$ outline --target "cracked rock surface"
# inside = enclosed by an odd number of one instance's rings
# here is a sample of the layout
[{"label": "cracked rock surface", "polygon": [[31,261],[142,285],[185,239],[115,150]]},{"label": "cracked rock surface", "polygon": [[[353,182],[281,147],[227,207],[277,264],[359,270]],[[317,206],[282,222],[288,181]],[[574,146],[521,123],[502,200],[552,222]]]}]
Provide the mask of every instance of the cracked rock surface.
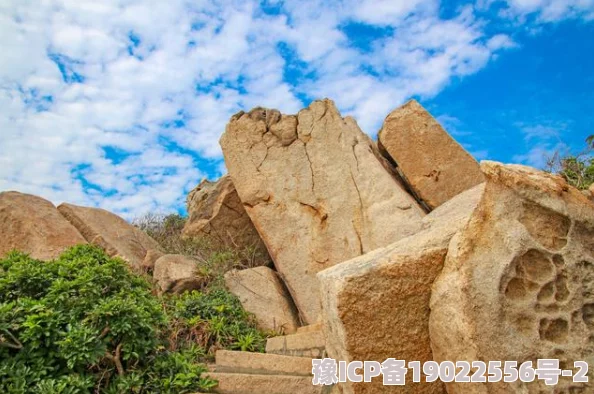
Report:
[{"label": "cracked rock surface", "polygon": [[403,106],[392,111],[386,118],[378,135],[379,147],[382,152],[396,163],[400,173],[410,186],[419,199],[431,209],[435,208],[459,194],[483,182],[484,178],[475,159],[443,129],[441,125],[415,100],[411,100]]},{"label": "cracked rock surface", "polygon": [[187,202],[188,220],[183,230],[183,236],[191,238],[204,238],[213,243],[227,247],[253,250],[258,261],[265,262],[269,261],[267,250],[245,210],[229,175],[225,175],[215,182],[204,180],[188,194]]},{"label": "cracked rock surface", "polygon": [[[318,274],[322,291],[323,319],[326,347],[329,357],[344,361],[369,360],[381,362],[395,355],[400,359],[424,362],[433,360],[429,335],[429,304],[433,282],[442,269],[450,240],[455,233],[465,225],[481,198],[484,188],[482,184],[457,196],[425,217],[423,230],[395,243],[337,265]],[[441,381],[414,383],[407,377],[406,386],[383,386],[383,379],[375,379],[368,383],[346,383],[341,385],[343,394],[371,394],[389,392],[416,394],[445,394],[445,389]]]},{"label": "cracked rock surface", "polygon": [[447,393],[593,393],[592,364],[594,357],[594,207],[580,191],[568,185],[562,178],[527,167],[482,161],[481,167],[487,179],[484,196],[464,229],[455,236],[450,244],[443,271],[434,284],[431,297],[430,334],[435,361],[454,360],[514,360],[519,364],[531,360],[536,368],[536,359],[559,359],[561,369],[573,369],[576,359],[590,363],[590,383],[573,383],[570,378],[561,378],[558,386],[545,386],[543,381],[504,383],[447,383]]},{"label": "cracked rock surface", "polygon": [[384,246],[415,233],[421,229],[424,213],[413,198],[406,192],[385,165],[371,139],[360,130],[354,119],[348,117],[343,119],[331,100],[316,101],[296,115],[284,115],[275,110],[256,108],[248,113],[241,112],[233,116],[220,141],[229,173],[247,212],[266,245],[298,308],[302,318],[307,323],[316,323],[320,312],[319,289],[316,273],[336,264]]}]

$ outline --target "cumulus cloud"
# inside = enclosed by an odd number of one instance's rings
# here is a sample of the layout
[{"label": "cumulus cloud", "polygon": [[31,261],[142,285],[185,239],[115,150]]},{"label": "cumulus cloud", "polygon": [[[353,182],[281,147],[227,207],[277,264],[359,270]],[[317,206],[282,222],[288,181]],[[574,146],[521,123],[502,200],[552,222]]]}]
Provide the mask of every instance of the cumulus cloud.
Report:
[{"label": "cumulus cloud", "polygon": [[594,19],[594,0],[507,0],[502,2],[494,1],[489,3],[505,3],[506,7],[502,10],[501,14],[508,17],[514,18],[523,23],[529,17],[534,16],[538,22],[544,23],[555,22],[565,19],[572,18],[582,18],[586,20],[590,20]]},{"label": "cumulus cloud", "polygon": [[[451,18],[443,19],[438,0],[399,2],[381,0],[303,1],[173,0],[50,0],[42,2],[7,0],[0,5],[0,129],[0,190],[14,189],[44,196],[56,203],[63,201],[104,207],[130,218],[150,210],[171,211],[183,206],[185,195],[203,176],[215,176],[224,171],[218,140],[231,114],[260,104],[292,113],[314,98],[332,97],[345,114],[354,115],[364,130],[374,135],[387,112],[413,95],[432,97],[454,79],[474,73],[484,67],[496,54],[514,45],[513,39],[505,34],[490,35],[485,32],[486,21],[478,17],[471,6],[459,8]],[[370,30],[365,47],[357,44],[350,27]],[[575,1],[572,13],[590,0]],[[540,15],[552,15],[552,9]]]}]

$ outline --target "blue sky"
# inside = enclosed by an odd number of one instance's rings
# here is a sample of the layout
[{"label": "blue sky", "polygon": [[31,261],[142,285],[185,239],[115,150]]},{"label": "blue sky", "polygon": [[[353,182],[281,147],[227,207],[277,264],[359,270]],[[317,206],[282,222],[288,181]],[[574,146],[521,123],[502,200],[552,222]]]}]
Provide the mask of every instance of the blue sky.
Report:
[{"label": "blue sky", "polygon": [[215,178],[225,172],[218,140],[231,114],[260,105],[294,113],[314,99],[328,97],[334,100],[344,115],[353,115],[365,132],[375,137],[385,115],[412,97],[418,99],[478,160],[487,159],[541,166],[552,151],[576,152],[583,148],[586,136],[594,132],[594,0],[482,0],[475,2],[427,0],[240,1],[176,0],[67,0],[33,1],[9,0],[0,4],[0,190],[16,190],[40,195],[56,203],[64,201],[109,209],[130,219],[148,212],[183,211],[185,195],[204,177]]}]

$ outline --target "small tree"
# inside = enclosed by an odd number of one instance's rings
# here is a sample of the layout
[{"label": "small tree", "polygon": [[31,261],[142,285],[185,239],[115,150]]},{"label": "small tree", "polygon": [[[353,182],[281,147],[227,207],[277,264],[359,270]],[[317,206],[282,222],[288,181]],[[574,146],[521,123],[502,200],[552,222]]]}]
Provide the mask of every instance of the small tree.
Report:
[{"label": "small tree", "polygon": [[594,135],[590,135],[586,140],[587,147],[576,155],[570,155],[562,156],[559,152],[555,152],[552,157],[547,159],[547,169],[548,171],[557,173],[565,178],[568,183],[579,189],[588,189],[594,182],[594,157],[591,155],[594,150]]}]

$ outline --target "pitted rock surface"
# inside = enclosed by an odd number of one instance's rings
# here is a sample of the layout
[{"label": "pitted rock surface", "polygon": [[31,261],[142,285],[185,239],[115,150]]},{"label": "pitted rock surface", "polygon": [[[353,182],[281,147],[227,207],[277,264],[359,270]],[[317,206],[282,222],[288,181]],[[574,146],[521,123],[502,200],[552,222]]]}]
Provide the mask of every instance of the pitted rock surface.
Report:
[{"label": "pitted rock surface", "polygon": [[[580,359],[589,362],[591,372],[594,359],[594,207],[581,192],[567,185],[562,178],[521,166],[484,162],[481,167],[487,178],[486,190],[467,227],[456,236],[450,246],[444,269],[434,285],[431,301],[430,329],[433,352],[437,361],[452,360],[492,360],[526,362],[547,358],[560,359],[562,369],[573,369],[573,362]],[[448,393],[589,393],[594,391],[594,384],[574,383],[562,377],[557,387],[545,386],[542,381],[506,383],[470,384],[448,383]]]}]

